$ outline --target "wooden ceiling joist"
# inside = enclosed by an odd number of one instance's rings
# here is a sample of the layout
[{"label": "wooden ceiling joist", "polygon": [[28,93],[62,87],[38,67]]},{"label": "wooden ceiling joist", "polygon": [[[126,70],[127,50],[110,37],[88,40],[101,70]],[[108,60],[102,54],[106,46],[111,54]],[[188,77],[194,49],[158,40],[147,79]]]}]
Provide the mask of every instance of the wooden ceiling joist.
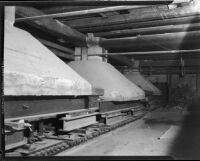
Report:
[{"label": "wooden ceiling joist", "polygon": [[53,53],[59,57],[69,60],[71,60],[71,61],[75,59],[74,56],[75,55],[70,55],[65,53],[65,52],[59,50],[51,47],[48,48],[53,52]]},{"label": "wooden ceiling joist", "polygon": [[[141,56],[150,55],[163,55],[163,54],[167,55],[172,54],[170,55],[177,54],[189,54],[187,55],[195,54],[199,54],[200,56],[200,49],[194,49],[192,50],[176,50],[160,51],[148,51],[144,52],[146,51],[142,52],[132,52],[116,53],[112,53],[102,54],[102,56],[106,55],[111,56],[116,56],[123,55],[130,56],[134,56],[143,55]],[[92,54],[94,55],[90,55],[93,56],[100,56],[96,54]]]},{"label": "wooden ceiling joist", "polygon": [[[178,66],[180,67],[180,60],[168,60],[152,61],[147,61],[141,60],[140,63],[140,67],[175,67],[173,66],[177,67],[175,66],[179,67]],[[184,65],[185,67],[192,66],[199,66],[200,68],[200,59],[185,59],[184,61]]]},{"label": "wooden ceiling joist", "polygon": [[89,6],[102,5],[159,5],[163,4],[167,5],[173,2],[173,0],[68,0],[64,2],[67,5],[85,5]]},{"label": "wooden ceiling joist", "polygon": [[158,20],[165,20],[178,17],[195,16],[200,15],[200,11],[199,8],[195,8],[195,5],[189,5],[191,6],[182,7],[174,9],[165,9],[167,10],[155,9],[153,7],[151,12],[146,12],[143,8],[138,11],[138,12],[127,14],[112,16],[111,16],[106,19],[100,17],[98,18],[87,18],[85,19],[68,21],[67,24],[68,24],[72,27],[78,29],[82,28],[100,26],[111,25],[115,25],[125,23],[140,22]]},{"label": "wooden ceiling joist", "polygon": [[189,31],[193,31],[200,30],[200,23],[193,23],[189,24],[173,25],[162,26],[150,27],[146,28],[132,29],[121,30],[105,32],[95,33],[94,36],[98,37],[111,38],[124,37],[129,36],[146,35],[158,34],[167,33],[180,32]]},{"label": "wooden ceiling joist", "polygon": [[187,24],[193,23],[200,22],[200,15],[192,15],[194,16],[180,17],[170,19],[160,20],[149,21],[135,22],[129,23],[131,22],[125,22],[121,24],[109,25],[100,26],[92,27],[88,27],[77,29],[79,31],[84,33],[91,32],[97,32],[112,31],[116,30],[131,29],[141,28],[150,27],[161,26],[170,25]]},{"label": "wooden ceiling joist", "polygon": [[156,46],[161,48],[165,48],[169,50],[167,47],[171,45],[172,45],[172,47],[176,48],[183,44],[183,43],[187,43],[188,41],[193,42],[199,42],[200,38],[200,31],[192,31],[190,32],[185,32],[169,33],[152,35],[148,35],[132,37],[119,38],[107,39],[100,39],[100,43],[99,41],[100,46],[101,46],[107,49],[116,49],[114,50],[121,49],[130,47],[132,48],[136,47],[134,48],[143,47],[141,48],[148,47],[152,47]]},{"label": "wooden ceiling joist", "polygon": [[199,59],[200,61],[200,54],[181,54],[183,55],[177,54],[168,54],[164,55],[166,54],[162,54],[160,55],[139,55],[131,56],[131,58],[133,58],[137,60],[176,60],[180,58],[181,57],[184,59]]},{"label": "wooden ceiling joist", "polygon": [[[78,46],[86,46],[86,36],[83,34],[73,29],[66,25],[65,25],[58,21],[54,20],[50,18],[46,18],[46,19],[31,21],[27,21],[27,23],[45,32],[49,32],[53,34],[63,38],[67,40],[67,41],[71,41]],[[16,13],[22,17],[26,17],[33,16],[43,15],[44,13],[34,8],[28,7],[23,7],[17,6],[16,9]]]},{"label": "wooden ceiling joist", "polygon": [[[140,72],[143,74],[149,75],[150,74],[180,74],[181,72],[180,68],[177,68],[173,69],[175,68],[170,69],[162,68],[156,68],[152,69],[142,69]],[[197,68],[191,69],[185,68],[187,69],[184,69],[185,74],[193,74],[200,73],[200,69],[195,69]]]},{"label": "wooden ceiling joist", "polygon": [[76,11],[60,13],[48,14],[41,15],[37,16],[28,17],[20,18],[16,19],[16,22],[26,21],[39,20],[47,18],[57,18],[66,17],[79,16],[98,13],[110,12],[123,10],[127,10],[135,8],[135,6],[115,6],[113,7],[107,7],[101,8],[91,9]]},{"label": "wooden ceiling joist", "polygon": [[65,52],[67,54],[73,55],[74,53],[75,52],[71,49],[65,47],[52,42],[50,42],[50,41],[39,38],[36,38],[43,43],[45,45],[58,50]]}]

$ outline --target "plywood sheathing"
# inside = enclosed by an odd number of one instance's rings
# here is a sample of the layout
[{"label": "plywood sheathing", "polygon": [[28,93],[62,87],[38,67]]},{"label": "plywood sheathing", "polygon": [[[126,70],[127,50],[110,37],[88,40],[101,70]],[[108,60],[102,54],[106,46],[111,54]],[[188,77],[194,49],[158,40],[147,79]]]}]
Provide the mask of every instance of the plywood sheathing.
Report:
[{"label": "plywood sheathing", "polygon": [[5,21],[5,28],[4,51],[4,95],[91,95],[92,91],[92,87],[91,84],[81,77],[66,64],[61,60],[57,56],[44,46],[35,38],[32,35],[25,31],[12,26],[9,22]]},{"label": "plywood sheathing", "polygon": [[125,77],[111,65],[105,62],[104,62],[97,60],[87,60],[83,61],[74,61],[69,63],[70,68],[71,67],[84,78],[92,84],[93,86],[98,87],[104,89],[104,95],[100,98],[104,101],[127,101],[143,99],[145,96],[144,91],[138,87],[130,81]]},{"label": "plywood sheathing", "polygon": [[126,72],[124,73],[125,77],[129,79],[130,81],[134,83],[145,91],[152,93],[154,95],[160,95],[161,93],[161,91],[151,83],[151,82],[141,75],[139,71],[133,71],[131,72]]}]

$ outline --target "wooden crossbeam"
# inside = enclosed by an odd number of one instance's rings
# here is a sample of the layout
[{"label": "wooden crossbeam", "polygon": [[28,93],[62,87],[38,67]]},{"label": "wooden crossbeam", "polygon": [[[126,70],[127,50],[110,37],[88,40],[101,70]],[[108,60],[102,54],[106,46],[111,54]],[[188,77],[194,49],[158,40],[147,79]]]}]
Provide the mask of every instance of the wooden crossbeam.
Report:
[{"label": "wooden crossbeam", "polygon": [[102,5],[160,5],[164,4],[167,5],[173,2],[173,0],[68,0],[64,2],[66,6],[67,5],[85,5],[89,6]]},{"label": "wooden crossbeam", "polygon": [[129,36],[146,35],[160,34],[165,33],[181,32],[188,31],[196,31],[200,30],[200,24],[199,22],[197,23],[182,24],[178,25],[170,25],[162,26],[150,27],[134,29],[118,30],[114,31],[102,32],[95,33],[94,35],[98,37],[111,38],[124,37]]},{"label": "wooden crossbeam", "polygon": [[[133,29],[139,28],[152,27],[161,26],[170,25],[187,24],[198,22],[200,22],[200,16],[198,15],[191,15],[193,16],[179,17],[173,18],[162,20],[163,19],[157,20],[146,21],[136,22],[125,22],[118,24],[110,24],[101,26],[85,27],[77,29],[79,31],[84,33],[87,32],[99,32],[112,31],[116,30]],[[68,22],[65,23],[69,24]]]},{"label": "wooden crossbeam", "polygon": [[52,42],[50,42],[50,41],[39,38],[36,38],[44,44],[48,46],[59,50],[67,53],[73,55],[74,53],[75,52],[71,49],[65,47]]},{"label": "wooden crossbeam", "polygon": [[[152,51],[136,52],[131,52],[115,53],[108,53],[104,54],[104,53],[100,55],[100,56],[106,56],[104,55],[112,56],[117,55],[115,56],[124,55],[130,55],[134,56],[139,55],[156,55],[171,54],[191,54],[189,55],[194,54],[200,54],[200,49],[195,49],[191,50],[176,50],[160,51]],[[90,55],[93,56],[99,56],[99,55],[95,54]]]},{"label": "wooden crossbeam", "polygon": [[146,21],[161,20],[165,20],[178,17],[195,16],[199,15],[200,13],[199,9],[194,7],[196,6],[195,5],[191,5],[189,6],[172,9],[164,9],[166,10],[160,9],[155,9],[155,8],[150,12],[145,12],[147,11],[143,8],[139,9],[138,11],[133,13],[120,15],[112,16],[111,16],[106,19],[99,17],[98,19],[97,17],[93,18],[89,18],[78,20],[73,20],[66,22],[72,27],[77,29],[89,27],[95,27],[99,26],[100,27],[108,25],[115,25],[125,23],[142,22]]},{"label": "wooden crossbeam", "polygon": [[[50,18],[47,18],[45,19],[33,21],[28,21],[27,23],[32,25],[36,27],[45,32],[48,32],[57,36],[60,37],[64,38],[67,41],[72,41],[75,45],[80,46],[86,46],[86,36],[83,34],[73,29],[66,25],[65,25],[58,21],[54,20]],[[16,13],[22,17],[34,16],[43,15],[44,13],[34,8],[28,7],[23,7],[17,6],[16,9]]]},{"label": "wooden crossbeam", "polygon": [[146,49],[150,47],[164,48],[166,51],[168,48],[168,46],[175,48],[179,48],[183,43],[192,42],[195,46],[195,42],[198,43],[199,41],[200,35],[200,31],[192,31],[188,32],[183,32],[169,33],[152,35],[148,35],[132,37],[119,38],[107,39],[100,39],[100,40],[99,44],[104,48],[109,49],[113,49],[118,50],[118,49],[134,48],[146,48]]},{"label": "wooden crossbeam", "polygon": [[[143,74],[151,74],[149,73],[154,74],[168,74],[166,73],[175,74],[180,74],[180,70],[179,66],[178,68],[170,68],[166,69],[166,67],[164,68],[157,68],[145,69],[141,69],[140,73],[141,72]],[[200,68],[185,68],[185,73],[188,74],[195,74],[200,73]]]},{"label": "wooden crossbeam", "polygon": [[29,17],[19,18],[16,19],[16,22],[25,21],[39,20],[47,18],[55,18],[66,17],[79,16],[98,13],[111,12],[115,11],[126,10],[135,8],[135,6],[115,6],[113,7],[108,7],[102,8],[90,9],[78,11],[67,12],[61,13],[47,14],[36,16]]},{"label": "wooden crossbeam", "polygon": [[70,55],[66,53],[64,53],[64,52],[57,49],[54,49],[50,47],[50,49],[53,53],[59,57],[71,60],[72,60],[76,59],[74,57],[74,55]]},{"label": "wooden crossbeam", "polygon": [[[161,61],[163,60],[157,61],[142,61],[141,59],[140,63],[140,67],[171,67],[178,66],[182,65],[180,64],[180,60],[165,60]],[[200,68],[200,59],[185,59],[184,62],[184,66],[199,66]]]}]

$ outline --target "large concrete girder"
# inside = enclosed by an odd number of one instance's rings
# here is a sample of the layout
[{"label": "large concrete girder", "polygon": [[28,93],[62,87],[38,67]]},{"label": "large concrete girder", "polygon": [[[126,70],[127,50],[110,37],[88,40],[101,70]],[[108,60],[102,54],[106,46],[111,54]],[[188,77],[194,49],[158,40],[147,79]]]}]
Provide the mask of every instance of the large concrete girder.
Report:
[{"label": "large concrete girder", "polygon": [[4,95],[61,95],[92,95],[92,88],[91,84],[84,79],[75,72],[66,64],[62,61],[53,53],[39,42],[37,39],[32,36],[27,32],[12,26],[6,19],[5,24],[4,52]]},{"label": "large concrete girder", "polygon": [[104,90],[104,95],[102,96],[101,97],[103,101],[124,101],[139,100],[144,98],[145,94],[143,90],[138,87],[133,83],[130,81],[125,77],[111,65],[105,62],[104,62],[97,60],[87,60],[85,61],[78,61],[70,62],[69,65],[71,67],[79,74],[93,85],[99,88],[105,89]]},{"label": "large concrete girder", "polygon": [[141,75],[139,71],[127,71],[129,72],[125,72],[123,73],[126,78],[127,78],[135,84],[144,90],[145,92],[150,93],[154,95],[160,95],[161,93],[161,91],[148,80],[144,77]]}]

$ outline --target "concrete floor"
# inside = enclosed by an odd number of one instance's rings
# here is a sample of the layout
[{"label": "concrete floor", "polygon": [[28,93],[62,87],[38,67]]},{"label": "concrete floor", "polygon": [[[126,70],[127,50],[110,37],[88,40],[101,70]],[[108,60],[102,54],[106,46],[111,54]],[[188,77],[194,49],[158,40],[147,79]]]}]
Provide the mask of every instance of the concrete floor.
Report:
[{"label": "concrete floor", "polygon": [[[84,144],[69,150],[62,152],[56,156],[121,156],[166,156],[170,155],[175,159],[200,159],[200,137],[199,133],[195,134],[195,138],[194,136],[194,130],[188,133],[184,141],[178,139],[184,136],[182,132],[185,126],[184,123],[187,116],[186,113],[181,110],[165,110],[160,109],[148,114],[142,119],[117,129],[109,133],[99,137]],[[189,142],[192,136],[196,141],[191,144],[184,145],[185,142]],[[193,123],[193,127],[199,130],[200,126],[195,126]],[[181,132],[181,137],[179,136]]]}]

